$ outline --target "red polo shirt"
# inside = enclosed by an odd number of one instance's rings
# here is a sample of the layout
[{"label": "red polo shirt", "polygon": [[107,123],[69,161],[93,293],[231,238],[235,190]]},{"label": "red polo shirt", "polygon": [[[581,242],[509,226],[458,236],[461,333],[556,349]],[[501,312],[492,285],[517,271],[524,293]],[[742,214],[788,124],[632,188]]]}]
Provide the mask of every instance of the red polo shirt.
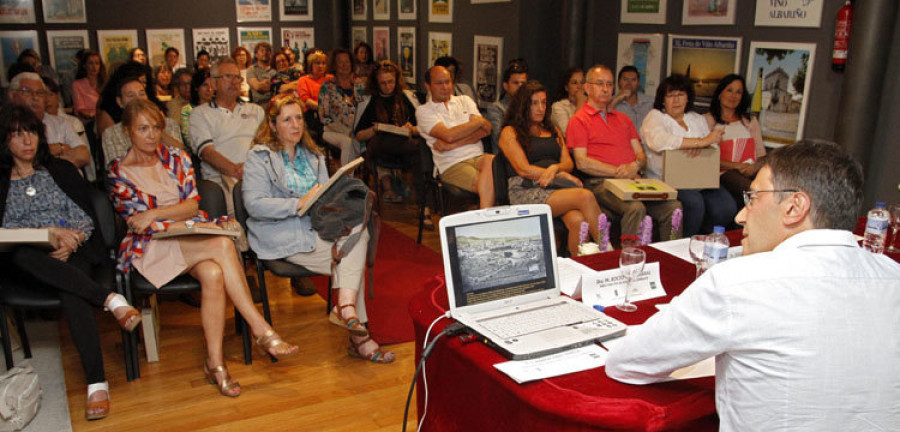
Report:
[{"label": "red polo shirt", "polygon": [[607,110],[605,121],[598,110],[586,102],[572,117],[567,127],[566,138],[567,145],[570,149],[579,148],[587,148],[587,157],[615,166],[630,163],[636,160],[636,156],[631,144],[632,139],[640,139],[632,122],[628,116],[613,110]]}]

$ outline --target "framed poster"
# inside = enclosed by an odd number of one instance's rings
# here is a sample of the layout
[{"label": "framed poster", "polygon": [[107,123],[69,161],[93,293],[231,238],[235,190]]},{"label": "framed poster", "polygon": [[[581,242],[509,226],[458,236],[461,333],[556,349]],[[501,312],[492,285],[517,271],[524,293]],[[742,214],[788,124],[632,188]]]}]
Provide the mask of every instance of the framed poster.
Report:
[{"label": "framed poster", "polygon": [[621,4],[620,23],[650,24],[666,24],[666,0],[621,0]]},{"label": "framed poster", "polygon": [[251,54],[255,52],[255,45],[260,42],[268,42],[272,45],[272,31],[271,27],[238,27],[238,45],[240,45],[247,49]]},{"label": "framed poster", "polygon": [[511,2],[511,0],[471,0],[471,4],[475,4],[494,3],[504,3]]},{"label": "framed poster", "polygon": [[428,0],[428,8],[429,22],[438,23],[452,23],[453,9],[453,0]]},{"label": "framed poster", "polygon": [[76,53],[82,49],[89,48],[89,35],[87,30],[59,30],[59,31],[46,31],[51,66],[57,71],[60,76],[67,76],[75,77],[77,70],[77,63],[75,57]]},{"label": "framed poster", "polygon": [[361,26],[354,26],[351,33],[352,47],[354,49],[362,42],[368,43],[367,27]]},{"label": "framed poster", "polygon": [[313,0],[279,0],[280,10],[280,19],[283,21],[313,21]]},{"label": "framed poster", "polygon": [[429,67],[433,65],[435,60],[438,58],[452,55],[452,33],[438,32],[429,32],[428,45],[428,61],[427,66]]},{"label": "framed poster", "polygon": [[[231,52],[229,32],[229,28],[224,27],[220,28],[196,28],[192,30],[193,52],[192,59],[196,58],[198,52],[205,49],[210,55],[211,61],[214,62],[223,58],[230,56]],[[188,57],[186,53],[181,56],[187,60]]]},{"label": "framed poster", "polygon": [[375,61],[386,60],[390,60],[390,36],[389,27],[373,27],[373,55]]},{"label": "framed poster", "polygon": [[373,20],[390,20],[390,0],[373,0]]},{"label": "framed poster", "polygon": [[236,8],[237,22],[261,22],[272,21],[271,5],[270,0],[235,0]]},{"label": "framed poster", "polygon": [[478,99],[476,102],[479,105],[486,105],[494,102],[499,99],[500,89],[501,70],[502,65],[500,63],[503,57],[503,37],[497,37],[481,36],[475,35],[474,40],[473,76],[475,89],[475,93]]},{"label": "framed poster", "polygon": [[108,70],[111,71],[116,67],[128,60],[128,51],[137,46],[138,39],[136,30],[97,30],[98,47],[99,51]]},{"label": "framed poster", "polygon": [[310,27],[302,27],[298,28],[281,28],[281,41],[288,46],[294,51],[297,62],[306,67],[306,61],[303,53],[308,49],[315,46],[314,28]]},{"label": "framed poster", "polygon": [[397,5],[398,19],[403,20],[417,20],[417,2],[414,0],[397,0]]},{"label": "framed poster", "polygon": [[821,27],[822,15],[824,1],[796,0],[780,0],[776,2],[770,1],[757,0],[756,7],[755,22],[755,26],[797,27],[816,28]]},{"label": "framed poster", "polygon": [[37,31],[30,30],[24,31],[0,31],[0,78],[2,78],[2,86],[6,87],[9,83],[7,78],[7,74],[9,66],[15,63],[23,50],[32,49],[36,51],[40,54]]},{"label": "framed poster", "polygon": [[682,25],[733,25],[735,21],[736,0],[683,0],[683,6]]},{"label": "framed poster", "polygon": [[696,96],[695,105],[707,107],[720,79],[731,73],[739,73],[741,45],[741,38],[674,35],[669,35],[667,75],[678,74],[684,75],[693,82]]},{"label": "framed poster", "polygon": [[149,64],[154,67],[165,62],[165,51],[170,47],[176,48],[180,53],[178,67],[184,67],[186,57],[184,31],[183,29],[146,29],[147,48],[147,52]]},{"label": "framed poster", "polygon": [[793,143],[803,138],[803,133],[816,46],[814,43],[793,43],[759,42],[753,41],[750,45],[747,73],[746,74],[747,90],[751,95],[751,112],[758,113],[764,143],[766,147],[779,147]]},{"label": "framed poster", "polygon": [[84,0],[42,0],[44,23],[86,23],[86,9]]},{"label": "framed poster", "polygon": [[4,0],[0,2],[0,23],[8,23],[21,24],[36,23],[36,20],[34,6],[34,0]]},{"label": "framed poster", "polygon": [[352,20],[356,20],[363,21],[367,19],[367,0],[351,0],[351,14]]},{"label": "framed poster", "polygon": [[645,94],[654,96],[662,74],[662,54],[664,50],[664,34],[619,33],[618,38],[618,44],[616,72],[626,65],[631,65],[637,68],[640,76],[640,87]]},{"label": "framed poster", "polygon": [[417,59],[416,50],[416,27],[397,27],[398,52],[398,65],[404,78],[409,83],[415,83],[416,76],[416,63]]}]

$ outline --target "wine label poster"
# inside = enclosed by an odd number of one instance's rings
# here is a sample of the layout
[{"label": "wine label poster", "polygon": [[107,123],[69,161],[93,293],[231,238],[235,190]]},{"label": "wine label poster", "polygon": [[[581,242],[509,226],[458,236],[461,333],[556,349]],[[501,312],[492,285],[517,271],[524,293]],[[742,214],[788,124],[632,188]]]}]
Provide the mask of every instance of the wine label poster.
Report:
[{"label": "wine label poster", "polygon": [[[230,56],[230,44],[229,29],[224,27],[222,28],[201,28],[192,30],[193,48],[194,58],[199,51],[204,50],[209,53],[212,60],[218,60]],[[181,55],[187,59],[185,52]]]},{"label": "wine label poster", "polygon": [[69,75],[75,77],[77,70],[76,54],[81,50],[89,47],[89,38],[87,30],[62,30],[60,31],[47,31],[48,46],[50,53],[50,58],[51,66],[62,76]]},{"label": "wine label poster", "polygon": [[751,113],[758,115],[765,146],[773,148],[794,143],[802,138],[808,103],[808,98],[815,53],[815,44],[760,42],[753,41],[750,45],[748,67],[746,75],[747,89],[751,94]]},{"label": "wine label poster", "polygon": [[476,94],[479,100],[475,101],[480,105],[484,105],[492,103],[498,100],[500,91],[499,92],[501,75],[500,71],[503,54],[503,37],[474,36],[474,43],[475,50],[473,63],[474,67],[474,81]]},{"label": "wine label poster", "polygon": [[254,53],[255,49],[255,45],[261,42],[267,42],[272,44],[272,32],[271,28],[246,28],[238,27],[238,44],[247,49],[250,53]]},{"label": "wine label poster", "polygon": [[416,27],[397,27],[398,53],[398,63],[403,76],[407,83],[415,83],[416,75],[416,63],[417,59],[416,52]]},{"label": "wine label poster", "polygon": [[824,0],[758,0],[756,3],[755,26],[797,27],[814,28],[819,28],[821,25]]},{"label": "wine label poster", "polygon": [[739,73],[741,45],[741,38],[709,37],[677,35],[669,35],[667,75],[678,74],[684,75],[693,83],[696,97],[694,105],[708,107],[712,96],[721,78],[731,73]]},{"label": "wine label poster", "polygon": [[662,55],[665,48],[663,34],[619,33],[618,38],[618,46],[616,71],[627,65],[632,65],[638,69],[640,77],[641,91],[653,97],[660,80],[662,63]]}]

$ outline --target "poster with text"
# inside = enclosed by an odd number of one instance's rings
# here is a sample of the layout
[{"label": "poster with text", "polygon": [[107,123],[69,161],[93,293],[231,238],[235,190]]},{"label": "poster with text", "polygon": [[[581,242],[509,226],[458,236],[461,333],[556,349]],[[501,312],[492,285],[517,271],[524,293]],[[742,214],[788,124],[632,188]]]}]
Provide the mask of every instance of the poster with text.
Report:
[{"label": "poster with text", "polygon": [[769,1],[757,0],[755,18],[755,26],[799,27],[812,28],[819,28],[821,25],[824,1],[818,0],[787,0]]},{"label": "poster with text", "polygon": [[650,24],[666,24],[666,0],[621,0],[621,4],[620,23]]},{"label": "poster with text", "polygon": [[86,23],[86,9],[84,0],[42,0],[43,14],[45,23]]},{"label": "poster with text", "polygon": [[478,99],[475,103],[484,106],[499,100],[501,72],[500,71],[503,52],[503,37],[495,37],[481,36],[475,35],[474,40],[473,76],[474,78],[475,92]]},{"label": "poster with text", "polygon": [[351,0],[351,14],[352,20],[366,20],[367,16],[367,0]]},{"label": "poster with text", "polygon": [[26,49],[33,49],[40,54],[40,49],[38,43],[37,31],[28,30],[30,31],[0,31],[0,78],[2,78],[2,86],[6,87],[9,83],[7,77],[8,68],[17,61],[19,55]]},{"label": "poster with text", "polygon": [[683,0],[683,6],[682,25],[733,25],[735,21],[736,0]]},{"label": "poster with text", "polygon": [[98,30],[97,35],[99,51],[107,68],[110,72],[120,65],[128,60],[128,52],[133,48],[137,46],[137,30]]},{"label": "poster with text", "polygon": [[373,20],[390,20],[390,0],[373,0]]},{"label": "poster with text", "polygon": [[373,43],[374,59],[375,61],[386,60],[390,60],[390,33],[388,27],[373,27]]},{"label": "poster with text", "polygon": [[303,27],[299,28],[281,28],[281,40],[284,45],[291,47],[295,54],[296,61],[305,67],[306,63],[303,53],[310,48],[315,47],[315,43],[314,28],[310,27]]},{"label": "poster with text", "polygon": [[[193,58],[196,58],[197,53],[202,50],[207,51],[210,55],[211,61],[214,62],[230,55],[231,47],[230,48],[229,28],[201,28],[192,30],[193,50]],[[187,59],[187,54],[183,55]]]},{"label": "poster with text", "polygon": [[237,22],[264,22],[272,20],[271,5],[270,0],[235,0],[236,6]]},{"label": "poster with text", "polygon": [[89,36],[87,30],[61,30],[57,31],[47,31],[50,65],[57,71],[60,76],[66,76],[75,77],[77,70],[77,64],[75,56],[81,49],[89,48]]},{"label": "poster with text", "polygon": [[746,76],[747,90],[751,95],[750,112],[757,114],[762,131],[763,140],[766,147],[780,147],[802,139],[815,54],[815,43],[793,43],[758,42],[754,41],[750,43],[750,51]]},{"label": "poster with text", "polygon": [[354,49],[360,44],[358,43],[364,42],[368,44],[367,27],[359,26],[354,26],[351,33],[352,45]]},{"label": "poster with text", "polygon": [[398,5],[397,7],[398,15],[398,19],[403,20],[417,20],[416,12],[416,8],[417,2],[414,0],[397,0]]},{"label": "poster with text", "polygon": [[619,33],[618,38],[618,45],[616,71],[627,65],[632,65],[638,69],[641,87],[640,91],[653,97],[659,84],[662,71],[662,56],[664,49],[664,34]]},{"label": "poster with text", "polygon": [[242,46],[248,50],[251,54],[255,52],[255,45],[261,42],[267,42],[272,44],[272,30],[268,27],[256,27],[252,28],[244,27],[238,27],[238,45]]},{"label": "poster with text", "polygon": [[398,47],[398,64],[403,76],[408,83],[415,83],[416,59],[416,27],[398,27],[397,31]]},{"label": "poster with text", "polygon": [[430,32],[428,40],[428,61],[427,65],[428,67],[432,66],[437,58],[452,55],[452,33],[438,32]]},{"label": "poster with text", "polygon": [[313,0],[279,0],[280,6],[280,17],[282,21],[313,21]]},{"label": "poster with text", "polygon": [[429,14],[429,22],[438,23],[452,23],[453,9],[453,0],[428,0]]},{"label": "poster with text", "polygon": [[34,0],[0,0],[0,23],[11,23],[20,24],[35,23],[36,21],[34,6]]},{"label": "poster with text", "polygon": [[147,47],[147,53],[150,66],[154,67],[165,62],[165,52],[168,48],[173,47],[180,53],[178,67],[184,67],[186,56],[184,34],[184,29],[146,29]]},{"label": "poster with text", "polygon": [[669,35],[667,75],[678,74],[685,75],[693,84],[696,95],[695,104],[707,108],[712,95],[720,80],[726,75],[733,73],[739,73],[741,38],[733,38],[677,35]]}]

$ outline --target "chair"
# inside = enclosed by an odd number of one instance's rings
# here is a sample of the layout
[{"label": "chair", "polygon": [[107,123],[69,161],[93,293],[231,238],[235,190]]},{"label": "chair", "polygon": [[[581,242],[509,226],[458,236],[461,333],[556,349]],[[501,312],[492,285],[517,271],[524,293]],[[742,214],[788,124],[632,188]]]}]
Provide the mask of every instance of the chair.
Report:
[{"label": "chair", "polygon": [[[425,192],[420,195],[424,198],[430,191],[440,207],[440,214],[443,216],[449,214],[446,211],[455,207],[460,209],[464,209],[466,205],[479,205],[479,197],[477,193],[471,192],[442,182],[433,162],[433,155],[430,147],[424,141],[420,141],[420,155],[422,167],[423,184],[425,188]],[[422,234],[424,227],[424,217],[425,202],[419,202],[419,225],[417,239],[417,243],[421,245]]]}]

